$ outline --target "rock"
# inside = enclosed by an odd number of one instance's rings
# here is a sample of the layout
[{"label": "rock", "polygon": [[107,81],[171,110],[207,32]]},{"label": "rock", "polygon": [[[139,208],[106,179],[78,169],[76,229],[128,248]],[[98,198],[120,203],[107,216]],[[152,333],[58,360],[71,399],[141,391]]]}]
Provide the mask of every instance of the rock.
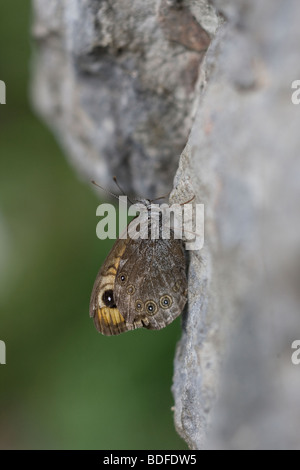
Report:
[{"label": "rock", "polygon": [[[144,197],[156,197],[165,194],[171,189],[180,154],[184,147],[191,127],[197,90],[199,66],[210,42],[210,36],[218,23],[209,23],[210,35],[205,31],[186,5],[181,5],[180,10],[165,0],[154,1],[133,0],[129,4],[123,1],[75,0],[71,2],[64,0],[34,0],[34,19],[33,33],[37,47],[32,88],[33,101],[38,112],[45,118],[60,140],[71,160],[83,177],[94,179],[107,188],[112,187],[112,176],[116,175],[122,187]],[[202,10],[198,8],[194,14],[199,18]],[[206,7],[203,18],[208,16]],[[181,34],[177,34],[177,24]]]},{"label": "rock", "polygon": [[178,431],[192,449],[209,448],[242,449],[299,448],[300,414],[300,371],[291,361],[293,340],[299,339],[300,219],[296,201],[300,201],[300,175],[299,142],[300,108],[291,103],[291,82],[300,77],[299,43],[300,37],[298,22],[300,8],[297,2],[264,1],[228,1],[213,2],[227,21],[218,31],[202,67],[203,87],[196,119],[175,180],[179,192],[188,186],[197,197],[197,202],[205,203],[205,249],[192,253],[189,276],[189,309],[184,318],[182,338],[177,348],[173,389],[175,400],[175,422]]}]

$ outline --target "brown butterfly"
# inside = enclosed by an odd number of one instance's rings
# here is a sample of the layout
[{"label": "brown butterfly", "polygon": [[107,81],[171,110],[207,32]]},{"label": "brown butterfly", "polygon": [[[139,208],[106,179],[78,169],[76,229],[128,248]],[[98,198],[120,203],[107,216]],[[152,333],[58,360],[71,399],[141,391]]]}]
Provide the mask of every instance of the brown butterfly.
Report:
[{"label": "brown butterfly", "polygon": [[[113,246],[98,274],[92,292],[90,306],[90,315],[93,319],[97,330],[105,335],[116,335],[123,332],[143,327],[149,329],[161,329],[171,323],[176,317],[180,315],[187,301],[187,285],[185,255],[182,241],[174,238],[174,234],[171,230],[171,239],[160,238],[152,240],[150,232],[148,239],[137,238],[118,239]],[[151,208],[151,201],[144,199],[143,203],[150,214]],[[149,222],[149,232],[151,227]]]}]

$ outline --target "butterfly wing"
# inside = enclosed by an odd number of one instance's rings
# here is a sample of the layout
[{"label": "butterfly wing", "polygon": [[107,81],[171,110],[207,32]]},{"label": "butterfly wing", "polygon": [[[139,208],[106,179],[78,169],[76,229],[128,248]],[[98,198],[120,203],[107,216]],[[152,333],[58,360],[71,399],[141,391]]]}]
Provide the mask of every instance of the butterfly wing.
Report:
[{"label": "butterfly wing", "polygon": [[89,312],[94,321],[95,326],[98,331],[105,335],[115,335],[134,329],[132,325],[127,323],[119,311],[115,303],[114,294],[116,274],[119,266],[120,260],[126,248],[126,245],[129,240],[122,240],[118,239],[112,248],[98,274],[94,284],[91,296]]},{"label": "butterfly wing", "polygon": [[126,246],[119,264],[116,276],[114,288],[115,301],[119,311],[126,323],[136,328],[143,327],[150,329],[161,329],[173,321],[182,311],[187,300],[187,282],[185,270],[185,259],[182,242],[174,239],[166,240],[159,239],[146,241],[141,239],[135,240],[130,239]]}]

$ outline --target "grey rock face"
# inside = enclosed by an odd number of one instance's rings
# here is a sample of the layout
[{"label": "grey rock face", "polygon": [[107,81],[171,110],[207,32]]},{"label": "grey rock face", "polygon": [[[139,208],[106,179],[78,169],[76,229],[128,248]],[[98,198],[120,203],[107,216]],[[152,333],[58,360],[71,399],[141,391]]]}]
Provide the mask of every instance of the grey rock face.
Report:
[{"label": "grey rock face", "polygon": [[[205,203],[205,246],[200,252],[190,252],[188,309],[183,318],[183,333],[176,352],[173,391],[175,401],[174,414],[176,428],[192,449],[211,448],[299,448],[300,422],[300,366],[291,364],[292,342],[300,337],[299,305],[300,253],[299,232],[300,169],[299,148],[300,108],[291,102],[291,82],[300,78],[300,31],[298,23],[300,6],[298,1],[259,0],[176,0],[116,2],[89,0],[34,0],[34,33],[37,43],[33,91],[35,106],[58,135],[74,165],[84,177],[93,178],[108,187],[114,173],[127,190],[149,197],[165,193],[169,188],[180,159],[171,200],[183,203],[195,194],[197,203]],[[213,37],[205,61],[201,64],[203,52]]]},{"label": "grey rock face", "polygon": [[182,338],[177,349],[173,390],[175,401],[175,423],[179,432],[193,449],[201,448],[266,449],[299,448],[300,422],[300,368],[291,363],[291,343],[300,336],[299,301],[300,222],[298,203],[300,199],[300,142],[299,138],[300,108],[291,103],[291,82],[300,77],[299,43],[300,35],[297,18],[300,12],[300,4],[296,2],[214,1],[228,21],[217,33],[202,67],[203,89],[195,122],[175,180],[179,192],[188,185],[197,197],[197,201],[205,204],[205,249],[191,255],[189,279],[189,309],[184,320]]},{"label": "grey rock face", "polygon": [[[113,174],[117,176],[120,183],[127,191],[133,190],[136,194],[148,197],[160,196],[170,190],[181,152],[184,147],[192,124],[193,106],[197,93],[199,66],[210,41],[210,36],[200,25],[187,5],[181,5],[179,9],[166,1],[136,0],[130,2],[101,0],[51,0],[34,0],[35,19],[33,31],[37,48],[33,86],[33,96],[36,109],[45,117],[66,149],[69,156],[81,173],[96,180],[106,187],[111,186]],[[211,32],[215,26],[209,24]]]}]

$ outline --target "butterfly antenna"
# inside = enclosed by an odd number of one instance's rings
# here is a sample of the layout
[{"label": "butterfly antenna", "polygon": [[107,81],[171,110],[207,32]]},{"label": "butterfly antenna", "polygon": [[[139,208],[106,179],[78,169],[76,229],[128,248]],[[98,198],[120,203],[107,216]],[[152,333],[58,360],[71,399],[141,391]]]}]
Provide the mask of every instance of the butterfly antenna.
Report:
[{"label": "butterfly antenna", "polygon": [[93,184],[105,192],[109,194],[115,198],[119,200],[119,197],[115,194],[108,190],[104,188],[98,184],[93,180],[91,180],[92,185]]},{"label": "butterfly antenna", "polygon": [[117,180],[116,176],[114,176],[113,179],[116,185],[120,191],[121,191],[122,195],[127,196],[128,199],[131,204],[134,204],[131,200],[125,193],[124,191],[120,186]]},{"label": "butterfly antenna", "polygon": [[123,195],[125,195],[125,192],[124,191],[120,186],[117,180],[117,177],[115,176],[113,176],[113,179],[116,185],[122,194]]},{"label": "butterfly antenna", "polygon": [[152,200],[151,199],[151,203],[157,201],[161,199],[165,199],[166,198],[170,195],[171,191],[169,191],[166,195],[162,196],[159,197]]},{"label": "butterfly antenna", "polygon": [[195,194],[191,199],[185,202],[180,204],[180,205],[184,205],[189,203],[192,202],[195,198]]}]

